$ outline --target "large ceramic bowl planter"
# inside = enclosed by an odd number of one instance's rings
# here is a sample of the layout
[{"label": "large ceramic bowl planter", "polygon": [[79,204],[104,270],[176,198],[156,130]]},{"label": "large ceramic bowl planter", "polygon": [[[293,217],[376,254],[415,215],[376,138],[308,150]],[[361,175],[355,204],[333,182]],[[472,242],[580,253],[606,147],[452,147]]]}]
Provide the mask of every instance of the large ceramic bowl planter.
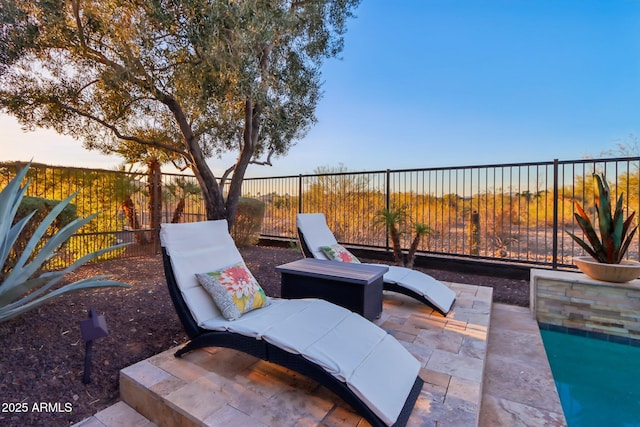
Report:
[{"label": "large ceramic bowl planter", "polygon": [[577,267],[586,275],[594,279],[607,282],[624,283],[636,279],[640,277],[640,262],[629,260],[623,260],[618,264],[610,264],[597,262],[591,256],[584,256],[582,257],[574,257],[573,260]]}]

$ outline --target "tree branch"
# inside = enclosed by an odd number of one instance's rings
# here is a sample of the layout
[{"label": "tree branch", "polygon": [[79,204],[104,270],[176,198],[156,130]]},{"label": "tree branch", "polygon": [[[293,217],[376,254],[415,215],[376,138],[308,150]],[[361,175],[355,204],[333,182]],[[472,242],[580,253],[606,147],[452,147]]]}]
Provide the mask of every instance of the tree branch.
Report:
[{"label": "tree branch", "polygon": [[268,158],[264,161],[252,160],[248,163],[253,164],[268,166],[273,166],[271,162],[271,158],[274,153],[274,149],[270,147],[267,157]]},{"label": "tree branch", "polygon": [[228,178],[229,174],[235,170],[236,166],[237,165],[232,165],[232,166],[225,170],[221,177],[220,181],[220,185],[223,190],[224,188],[224,186]]},{"label": "tree branch", "polygon": [[171,162],[175,168],[181,171],[182,172],[189,168],[188,162],[183,165],[179,165],[176,161],[177,160],[172,159]]},{"label": "tree branch", "polygon": [[84,39],[84,31],[80,16],[79,9],[79,0],[73,0],[72,5],[74,16],[78,30],[79,39],[81,47],[86,50],[87,46]]},{"label": "tree branch", "polygon": [[70,106],[62,104],[59,105],[66,110],[96,122],[112,131],[115,136],[119,139],[139,143],[143,145],[159,148],[175,153],[189,160],[189,156],[186,152],[175,147],[158,141],[149,141],[139,138],[139,137],[123,135],[116,126],[86,112]]},{"label": "tree branch", "polygon": [[291,5],[291,9],[302,6],[309,3],[309,0],[298,0],[296,1],[292,1]]}]

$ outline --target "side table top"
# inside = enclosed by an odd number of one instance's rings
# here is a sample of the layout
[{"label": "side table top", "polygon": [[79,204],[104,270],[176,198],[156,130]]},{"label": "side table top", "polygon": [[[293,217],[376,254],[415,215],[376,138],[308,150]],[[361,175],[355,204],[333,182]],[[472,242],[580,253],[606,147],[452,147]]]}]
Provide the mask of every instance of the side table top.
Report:
[{"label": "side table top", "polygon": [[305,258],[281,265],[275,268],[282,273],[293,274],[309,277],[314,277],[326,279],[337,279],[351,283],[370,284],[379,278],[388,271],[388,267],[384,265],[380,265],[349,263],[327,260],[321,260],[310,258]]}]

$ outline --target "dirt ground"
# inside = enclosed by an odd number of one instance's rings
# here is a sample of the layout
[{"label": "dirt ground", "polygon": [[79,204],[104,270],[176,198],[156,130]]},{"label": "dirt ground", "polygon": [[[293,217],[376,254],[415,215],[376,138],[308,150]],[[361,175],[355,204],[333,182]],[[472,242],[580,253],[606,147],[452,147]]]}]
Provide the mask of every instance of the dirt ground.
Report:
[{"label": "dirt ground", "polygon": [[[154,255],[108,261],[83,267],[74,275],[73,280],[99,274],[109,274],[118,280],[131,284],[132,288],[116,288],[88,291],[63,296],[20,317],[0,324],[0,426],[66,426],[80,421],[119,400],[118,377],[120,369],[187,341],[172,304],[167,289],[160,255]],[[252,247],[241,249],[245,261],[269,296],[280,296],[280,275],[273,267],[301,258],[300,253],[291,249],[267,247]],[[441,280],[494,287],[494,301],[525,306],[529,303],[529,281],[498,278],[428,269],[419,269]],[[81,338],[79,324],[87,315],[90,307],[105,317],[110,335],[94,342],[92,351],[91,384],[83,384],[85,345]]]}]

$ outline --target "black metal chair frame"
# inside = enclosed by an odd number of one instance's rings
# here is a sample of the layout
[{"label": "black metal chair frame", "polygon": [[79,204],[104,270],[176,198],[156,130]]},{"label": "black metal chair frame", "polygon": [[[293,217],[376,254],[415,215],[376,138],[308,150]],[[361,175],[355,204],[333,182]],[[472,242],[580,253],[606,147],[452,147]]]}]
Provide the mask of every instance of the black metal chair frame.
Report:
[{"label": "black metal chair frame", "polygon": [[[410,297],[432,308],[446,317],[446,313],[439,308],[433,304],[423,296],[403,286],[385,281],[383,284],[383,289],[389,291],[396,292]],[[314,258],[314,257],[304,238],[303,232],[297,227],[299,244],[305,258]],[[452,309],[455,304],[455,300],[451,307]]]},{"label": "black metal chair frame", "polygon": [[[233,349],[249,354],[258,358],[287,368],[313,379],[333,392],[350,405],[373,426],[382,427],[386,425],[370,408],[349,389],[345,383],[339,380],[319,366],[309,361],[300,355],[290,353],[265,341],[226,331],[211,331],[198,326],[185,301],[175,279],[169,256],[163,246],[162,250],[164,270],[169,292],[179,318],[190,340],[175,353],[175,357],[179,357],[193,350],[208,347],[225,347]],[[402,410],[394,426],[405,426],[422,388],[423,381],[418,375],[406,400]]]}]

